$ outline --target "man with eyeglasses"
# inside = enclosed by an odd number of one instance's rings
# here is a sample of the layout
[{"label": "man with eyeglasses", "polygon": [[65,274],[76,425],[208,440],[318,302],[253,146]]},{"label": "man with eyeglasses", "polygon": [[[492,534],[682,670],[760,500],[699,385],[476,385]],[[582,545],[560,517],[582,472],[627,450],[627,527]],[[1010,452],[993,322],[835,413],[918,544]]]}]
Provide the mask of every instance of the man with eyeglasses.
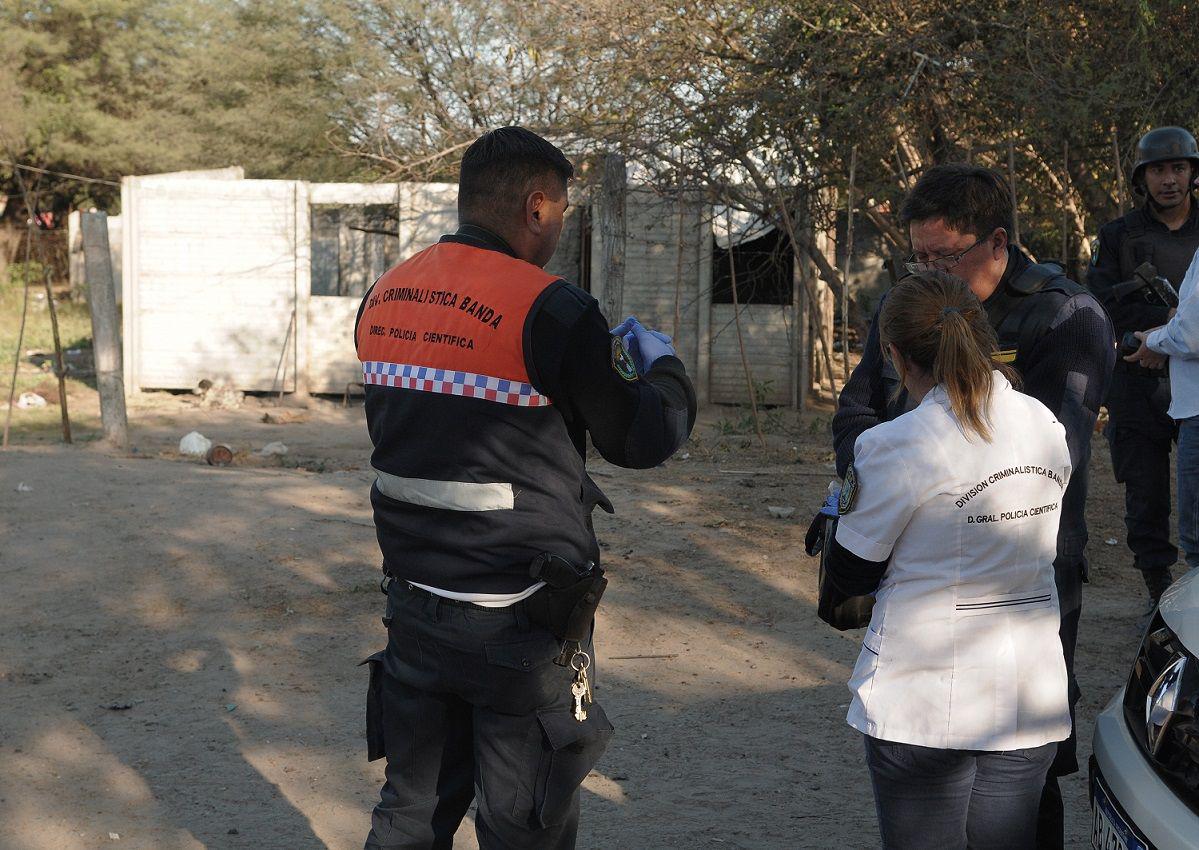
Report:
[{"label": "man with eyeglasses", "polygon": [[[1000,343],[993,360],[1013,365],[1023,379],[1023,391],[1046,405],[1066,429],[1073,472],[1063,499],[1055,573],[1062,619],[1060,631],[1070,682],[1071,717],[1079,695],[1073,667],[1083,583],[1087,573],[1085,508],[1090,441],[1115,358],[1113,326],[1097,300],[1083,287],[1067,278],[1057,266],[1032,263],[1009,239],[1013,218],[1010,189],[1003,177],[986,168],[964,164],[945,164],[928,169],[907,196],[901,210],[901,221],[908,229],[913,252],[905,264],[910,273],[936,268],[962,278],[983,304]],[[852,461],[857,436],[879,422],[891,420],[912,408],[893,368],[882,356],[877,325],[873,320],[861,360],[842,391],[832,427],[838,474],[844,476]],[[1078,771],[1074,730],[1060,746],[1042,796],[1038,827],[1038,848],[1064,847],[1063,803],[1057,777]]]},{"label": "man with eyeglasses", "polygon": [[[1199,148],[1193,135],[1181,127],[1159,127],[1145,134],[1138,143],[1131,185],[1144,204],[1100,229],[1086,283],[1107,308],[1120,339],[1128,332],[1142,332],[1164,325],[1173,315],[1176,302],[1148,284],[1158,275],[1176,288],[1180,286],[1199,244],[1199,208],[1190,189],[1199,171]],[[1109,442],[1115,479],[1125,486],[1127,544],[1133,555],[1133,566],[1141,572],[1153,608],[1172,581],[1171,568],[1179,555],[1170,533],[1170,454],[1179,429],[1169,414],[1171,398],[1165,358],[1151,353],[1144,364],[1117,360],[1106,404],[1110,416],[1105,432]]]}]

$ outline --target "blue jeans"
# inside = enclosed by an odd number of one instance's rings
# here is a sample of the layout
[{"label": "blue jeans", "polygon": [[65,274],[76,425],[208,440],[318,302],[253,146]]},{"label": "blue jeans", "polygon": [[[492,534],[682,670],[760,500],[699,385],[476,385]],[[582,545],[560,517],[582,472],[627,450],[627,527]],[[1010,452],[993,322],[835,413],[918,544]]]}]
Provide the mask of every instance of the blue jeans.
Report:
[{"label": "blue jeans", "polygon": [[1199,416],[1180,421],[1177,456],[1177,477],[1179,532],[1180,541],[1188,568],[1199,567]]},{"label": "blue jeans", "polygon": [[1019,850],[1036,847],[1037,816],[1045,778],[1058,746],[1053,743],[1033,748],[1000,752],[940,749],[883,741],[865,735],[866,760],[871,773],[883,850],[914,850],[921,847],[953,850]]}]

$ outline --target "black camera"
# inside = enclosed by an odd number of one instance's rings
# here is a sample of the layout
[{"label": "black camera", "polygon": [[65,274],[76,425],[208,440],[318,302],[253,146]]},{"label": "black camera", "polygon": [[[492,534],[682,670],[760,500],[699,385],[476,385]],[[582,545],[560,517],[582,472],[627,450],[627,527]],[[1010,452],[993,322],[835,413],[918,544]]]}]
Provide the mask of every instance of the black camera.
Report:
[{"label": "black camera", "polygon": [[1128,331],[1123,336],[1118,347],[1118,356],[1122,358],[1135,354],[1140,348],[1142,344],[1141,340],[1132,331]]}]

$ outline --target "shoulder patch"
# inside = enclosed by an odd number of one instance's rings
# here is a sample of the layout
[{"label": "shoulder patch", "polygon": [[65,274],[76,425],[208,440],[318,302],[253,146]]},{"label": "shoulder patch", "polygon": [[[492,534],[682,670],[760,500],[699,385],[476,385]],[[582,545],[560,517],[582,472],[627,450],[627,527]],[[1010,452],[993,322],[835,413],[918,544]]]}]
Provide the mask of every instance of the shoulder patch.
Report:
[{"label": "shoulder patch", "polygon": [[622,338],[618,336],[613,336],[611,346],[611,360],[613,368],[622,379],[629,382],[635,382],[639,377],[636,366],[624,345]]},{"label": "shoulder patch", "polygon": [[851,463],[847,470],[838,498],[838,515],[848,514],[852,509],[855,502],[859,487],[859,481],[854,467]]}]

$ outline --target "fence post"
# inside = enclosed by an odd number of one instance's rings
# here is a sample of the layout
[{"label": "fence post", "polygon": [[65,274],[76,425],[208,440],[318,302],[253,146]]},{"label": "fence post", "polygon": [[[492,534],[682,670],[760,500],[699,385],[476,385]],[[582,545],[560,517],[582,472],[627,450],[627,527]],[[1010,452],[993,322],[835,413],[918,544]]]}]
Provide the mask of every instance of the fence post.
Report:
[{"label": "fence post", "polygon": [[609,322],[614,324],[621,321],[625,264],[627,178],[625,158],[618,154],[607,154],[604,159],[601,189],[602,199],[600,210],[602,298],[601,306]]},{"label": "fence post", "polygon": [[128,429],[119,327],[108,235],[107,214],[103,212],[81,214],[81,227],[88,301],[92,319],[95,364],[104,436],[113,445],[124,449],[128,444]]}]

